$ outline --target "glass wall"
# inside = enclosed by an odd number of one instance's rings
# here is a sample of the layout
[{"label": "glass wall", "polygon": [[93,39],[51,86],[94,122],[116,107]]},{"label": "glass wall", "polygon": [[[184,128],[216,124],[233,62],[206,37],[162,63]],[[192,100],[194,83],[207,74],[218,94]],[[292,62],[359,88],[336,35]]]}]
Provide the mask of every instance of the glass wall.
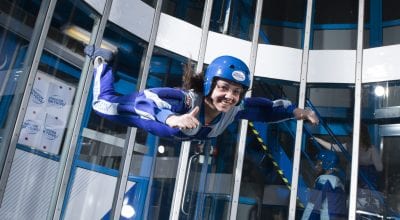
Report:
[{"label": "glass wall", "polygon": [[[382,24],[383,28],[382,33],[382,46],[398,44],[400,43],[398,36],[400,33],[400,21],[399,23],[400,16],[393,12],[400,9],[400,3],[397,1],[387,1],[382,0],[382,1],[370,1],[376,3],[377,2],[378,6],[376,6],[370,3],[370,10],[376,8],[377,11],[375,13],[379,17],[379,3],[383,4],[382,5]],[[371,13],[371,31],[373,30],[372,26],[372,10]],[[380,46],[379,44],[375,44],[371,42],[371,46]],[[379,24],[376,31],[379,31]],[[369,0],[365,2],[370,2]],[[371,36],[372,39],[372,33]]]},{"label": "glass wall", "polygon": [[[0,188],[1,205],[0,219],[46,219],[55,203],[64,205],[55,212],[61,212],[61,219],[110,219],[123,167],[129,169],[123,191],[121,219],[169,219],[173,198],[179,190],[183,191],[179,219],[229,219],[237,156],[238,123],[231,124],[215,141],[191,143],[187,168],[182,189],[174,190],[180,170],[181,142],[157,137],[141,129],[134,129],[103,118],[92,110],[93,92],[92,64],[84,53],[84,45],[94,41],[102,16],[84,1],[57,0],[48,32],[39,40],[39,29],[45,26],[41,5],[48,5],[50,1],[6,1],[0,5],[0,142],[0,166],[11,164],[6,173],[2,173]],[[362,84],[360,138],[359,146],[352,146],[353,136],[354,104],[356,100],[354,84],[325,83],[308,83],[306,91],[306,107],[314,110],[320,118],[320,125],[314,126],[304,123],[297,194],[296,218],[331,215],[347,220],[348,214],[352,150],[357,149],[359,153],[357,204],[356,213],[358,218],[400,218],[399,193],[400,172],[396,156],[400,133],[399,106],[399,80],[387,81]],[[287,219],[295,151],[296,120],[289,120],[276,124],[249,122],[236,219]],[[326,50],[357,50],[357,33],[358,1],[339,0],[334,2],[314,0],[310,48],[322,53]],[[109,63],[113,70],[109,75],[116,95],[126,95],[137,92],[149,43],[111,22],[106,22],[104,34],[100,35],[101,46],[115,52],[114,61]],[[307,0],[286,1],[265,0],[263,4],[259,43],[302,49]],[[256,1],[219,0],[213,2],[210,27],[213,31],[250,41],[253,32]],[[398,43],[398,15],[393,11],[400,6],[397,1],[367,0],[365,10],[364,47],[393,45]],[[145,88],[164,87],[181,87],[184,67],[190,61],[193,69],[196,63],[181,55],[159,48],[153,50]],[[255,77],[251,96],[299,101],[299,83],[267,78]],[[200,27],[205,1],[170,1],[163,1],[162,12]],[[124,163],[128,145],[133,147],[132,160]],[[66,178],[60,192],[58,178]],[[153,8],[156,1],[146,1]],[[43,20],[36,25],[37,16]],[[20,132],[13,131],[20,126]]]},{"label": "glass wall", "polygon": [[29,70],[31,63],[24,66],[24,62],[29,45],[30,36],[33,34],[33,29],[40,7],[40,3],[28,3],[24,1],[4,1],[0,7],[1,12],[0,39],[0,48],[1,52],[0,59],[0,83],[0,109],[1,113],[0,120],[0,170],[3,170],[9,142],[14,126],[27,79],[28,79]]},{"label": "glass wall", "polygon": [[[142,215],[149,219],[168,219],[170,215],[172,200],[174,194],[175,180],[178,169],[178,164],[180,152],[181,142],[155,136],[141,129],[138,129],[134,147],[142,145],[146,147],[147,152],[134,152],[134,158],[131,163],[129,174],[133,177],[146,179],[148,185],[146,189],[148,190],[146,203],[145,211]],[[184,67],[189,60],[186,58],[171,53],[160,48],[155,48],[152,55],[150,65],[149,74],[145,88],[163,87],[182,88],[182,75]]]},{"label": "glass wall", "polygon": [[[313,216],[335,216],[346,219],[348,214],[347,200],[349,191],[351,164],[351,153],[354,104],[354,89],[351,85],[339,84],[315,84],[313,85],[308,85],[307,94],[306,107],[314,110],[320,118],[320,122],[319,126],[310,126],[306,125],[303,130],[303,144],[301,154],[298,193],[298,203],[296,217],[308,219]],[[331,194],[333,200],[326,200],[326,194]]]},{"label": "glass wall", "polygon": [[399,204],[398,192],[396,184],[399,180],[399,173],[395,154],[399,139],[398,113],[396,113],[399,107],[398,85],[400,81],[385,81],[387,82],[372,83],[363,85],[362,114],[362,123],[360,129],[359,162],[359,171],[357,201],[357,215],[361,218],[372,218],[376,217],[381,218],[385,217],[390,218],[395,218],[400,215]]},{"label": "glass wall", "polygon": [[213,2],[212,15],[211,13],[210,30],[212,31],[230,35],[242,39],[247,40],[251,40],[254,24],[254,20],[255,12],[257,1],[255,0],[248,1],[236,0],[218,0]]},{"label": "glass wall", "polygon": [[[93,111],[91,103],[94,98],[91,90],[83,119],[83,126],[81,136],[79,140],[76,152],[77,156],[72,166],[72,176],[68,190],[66,210],[65,209],[64,219],[94,219],[109,218],[111,215],[111,211],[117,179],[120,170],[123,165],[122,161],[129,138],[128,127],[101,117]],[[146,42],[137,38],[131,34],[111,23],[107,23],[102,42],[102,46],[115,51],[113,62],[108,63],[113,70],[102,75],[100,79],[103,87],[107,81],[110,85],[115,88],[114,94],[118,96],[128,95],[136,91],[141,65],[142,59],[145,49]],[[143,204],[146,193],[147,181],[136,177],[129,177],[127,185],[128,187],[126,192],[127,198],[122,216],[139,218],[142,214],[142,206],[137,204]],[[140,165],[144,162],[143,153],[149,151],[148,147],[144,145],[143,140],[146,140],[146,136],[139,133],[137,137],[138,143],[134,150],[142,154],[134,157],[135,169],[139,172],[146,172],[145,168]],[[158,83],[157,79],[149,80],[153,83]],[[133,212],[126,211],[132,208]],[[96,73],[92,79],[95,79]],[[92,202],[95,199],[96,203]]]},{"label": "glass wall", "polygon": [[[358,116],[354,111],[354,84],[308,84],[305,106],[315,111],[320,119],[320,124],[316,126],[305,125],[303,129],[303,136],[297,194],[297,201],[296,218],[309,219],[315,217],[326,219],[335,217],[342,219],[348,219],[348,196],[350,191],[352,151],[353,119]],[[333,2],[315,0],[313,6],[311,25],[310,49],[323,51],[309,51],[320,56],[329,55],[329,51],[325,53],[323,50],[344,50],[355,50],[357,45],[358,0]],[[312,64],[319,67],[318,75],[330,77],[330,69],[324,70],[325,66],[318,64]],[[345,68],[336,70],[343,72]],[[332,59],[333,63],[338,61]]]},{"label": "glass wall", "polygon": [[400,9],[400,5],[398,1],[376,0],[366,0],[365,3],[365,27],[364,25],[365,31],[364,35],[365,41],[364,48],[384,46],[390,45],[399,44],[399,40],[397,36],[400,34],[399,26],[400,26],[399,20],[400,16],[396,13],[393,12]]},{"label": "glass wall", "polygon": [[[237,219],[287,219],[292,171],[295,136],[296,124],[296,120],[288,120],[283,122],[274,124],[269,124],[258,122],[249,122],[243,168]],[[283,81],[279,81],[263,78],[255,78],[253,86],[253,97],[265,97],[272,100],[281,99],[286,99],[296,103],[298,95],[298,84],[291,82]]]},{"label": "glass wall", "polygon": [[[25,88],[24,79],[31,70],[27,89],[31,89],[27,107],[20,109],[26,111],[23,118],[20,132],[0,211],[1,218],[8,219],[45,219],[49,212],[52,191],[56,185],[56,180],[60,157],[72,109],[75,102],[84,59],[82,55],[84,43],[88,43],[89,37],[77,39],[71,32],[73,27],[84,35],[89,32],[93,24],[93,18],[89,14],[95,14],[91,8],[68,1],[58,1],[55,10],[46,39],[39,39],[32,48],[36,51],[43,41],[44,48],[40,56],[24,62],[36,64],[31,68],[26,66],[22,67],[29,40],[34,39],[33,33],[45,25],[41,24],[33,31],[34,18],[39,17],[35,13],[41,7],[47,11],[47,7],[51,8],[50,1],[44,1],[45,8],[38,2],[19,1],[14,3],[3,2],[4,12],[3,16],[9,15],[4,24],[9,31],[3,30],[3,45],[7,45],[1,50],[9,53],[2,53],[6,61],[3,67],[11,68],[2,75],[2,105],[1,110],[5,112],[2,121],[4,128],[9,123],[15,123],[10,119],[15,116],[6,116],[8,111],[12,114],[18,113],[16,103]],[[43,20],[45,11],[41,11]]]},{"label": "glass wall", "polygon": [[289,0],[280,1],[274,0],[268,0],[263,2],[263,9],[262,16],[261,27],[259,35],[259,43],[276,45],[297,48],[303,48],[303,37],[305,25],[305,21],[306,5],[307,1],[303,0],[295,0],[297,1]]},{"label": "glass wall", "polygon": [[331,1],[315,0],[314,7],[311,39],[310,48],[317,50],[322,49],[336,50],[349,49],[356,49],[357,33],[358,4],[358,0],[341,0],[333,2]]}]

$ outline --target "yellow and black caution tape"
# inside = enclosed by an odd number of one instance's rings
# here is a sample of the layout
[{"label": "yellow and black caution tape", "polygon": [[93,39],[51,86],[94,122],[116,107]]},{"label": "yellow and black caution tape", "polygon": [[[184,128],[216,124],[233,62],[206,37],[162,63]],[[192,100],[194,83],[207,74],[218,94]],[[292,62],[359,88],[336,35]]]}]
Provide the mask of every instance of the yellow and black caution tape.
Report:
[{"label": "yellow and black caution tape", "polygon": [[[249,122],[249,127],[250,125],[251,130],[255,136],[257,140],[262,147],[265,152],[265,153],[270,159],[277,172],[281,177],[283,182],[284,182],[290,191],[291,188],[291,184],[290,184],[288,179],[285,176],[283,171],[279,166],[279,165],[275,160],[269,150],[267,146],[268,145],[265,145],[263,140],[254,126],[253,122]],[[297,196],[298,203],[300,207],[304,208],[304,206]]]}]

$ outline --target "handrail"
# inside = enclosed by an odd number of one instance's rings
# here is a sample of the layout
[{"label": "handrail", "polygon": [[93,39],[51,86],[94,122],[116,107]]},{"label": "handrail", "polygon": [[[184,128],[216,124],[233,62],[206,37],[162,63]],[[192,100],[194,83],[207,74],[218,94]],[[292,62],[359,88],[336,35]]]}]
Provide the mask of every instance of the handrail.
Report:
[{"label": "handrail", "polygon": [[[305,150],[303,149],[301,149],[301,150],[309,163],[314,170],[316,170],[315,165],[313,161],[309,156]],[[283,123],[287,129],[287,130],[292,137],[293,137],[294,139],[295,135],[288,125],[287,123]],[[312,133],[310,132],[308,128],[303,125],[306,132],[308,136],[312,137]],[[317,145],[320,151],[321,147],[318,145]]]},{"label": "handrail", "polygon": [[312,109],[318,117],[320,123],[328,133],[331,138],[332,138],[334,142],[340,149],[342,153],[343,153],[347,160],[351,161],[351,156],[347,149],[346,149],[340,141],[338,141],[336,137],[330,128],[327,124],[322,118],[320,114],[310,100],[306,99],[306,105]]},{"label": "handrail", "polygon": [[188,182],[188,177],[190,173],[191,165],[192,161],[194,158],[199,156],[201,154],[197,153],[193,155],[189,158],[189,164],[188,171],[185,178],[183,193],[182,197],[183,199],[182,198],[181,209],[182,213],[186,215],[189,215],[189,212],[186,212],[186,209],[185,211],[184,206],[185,202],[184,202],[186,195],[187,188]]}]

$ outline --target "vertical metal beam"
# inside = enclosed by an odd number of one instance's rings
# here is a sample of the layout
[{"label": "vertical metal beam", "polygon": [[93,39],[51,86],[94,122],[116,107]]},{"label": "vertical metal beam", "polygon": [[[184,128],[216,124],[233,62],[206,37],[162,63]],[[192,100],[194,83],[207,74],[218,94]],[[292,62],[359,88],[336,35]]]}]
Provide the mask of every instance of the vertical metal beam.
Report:
[{"label": "vertical metal beam", "polygon": [[355,86],[355,95],[354,112],[353,131],[352,154],[351,173],[350,192],[349,199],[350,197],[349,208],[349,219],[356,219],[356,203],[357,199],[358,177],[359,146],[360,123],[361,113],[361,105],[362,75],[363,37],[364,24],[363,26],[364,18],[364,8],[365,0],[359,0],[358,16],[357,39],[356,63]]},{"label": "vertical metal beam", "polygon": [[201,38],[200,47],[198,55],[198,62],[196,68],[196,72],[197,74],[201,74],[205,57],[206,48],[208,36],[210,19],[211,17],[212,8],[213,4],[213,0],[208,0],[205,2],[205,6],[202,19],[202,34]]},{"label": "vertical metal beam", "polygon": [[[10,131],[8,135],[4,135],[2,146],[4,147],[8,147],[6,155],[4,158],[4,165],[1,170],[0,189],[0,200],[3,199],[5,190],[12,164],[16,148],[22,125],[26,112],[30,96],[42,53],[48,30],[50,26],[51,20],[57,0],[43,0],[38,14],[30,41],[26,57],[24,61],[24,70],[26,78],[19,79],[19,85],[15,93],[14,104],[17,109],[20,100],[20,107],[15,119],[9,119],[7,123],[7,130]],[[17,94],[22,94],[22,97]],[[24,89],[24,86],[26,82],[26,86]]]},{"label": "vertical metal beam", "polygon": [[151,187],[153,183],[154,180],[155,168],[157,157],[158,149],[155,147],[159,145],[159,138],[153,138],[156,139],[153,144],[155,146],[152,152],[149,152],[149,156],[150,154],[153,158],[152,162],[151,163],[151,168],[149,176],[150,176],[150,179],[148,183],[147,192],[146,194],[144,208],[142,214],[142,219],[147,219],[148,213],[150,209],[149,206],[150,206],[151,196]]},{"label": "vertical metal beam", "polygon": [[[181,148],[180,156],[178,164],[178,169],[175,183],[174,192],[169,219],[174,220],[178,220],[179,218],[180,210],[184,192],[183,191],[187,169],[190,147],[191,142],[186,141],[182,143]],[[196,74],[202,74],[203,65],[204,61],[209,29],[209,25],[210,21],[213,2],[213,0],[206,0],[202,20],[202,33],[199,52],[198,55],[198,61],[196,67]]]},{"label": "vertical metal beam", "polygon": [[383,27],[382,6],[382,0],[370,0],[370,34],[369,32],[370,38],[370,47],[377,47],[382,46],[383,40]]},{"label": "vertical metal beam", "polygon": [[[64,206],[65,195],[68,183],[71,173],[71,169],[77,144],[79,137],[80,129],[87,102],[88,95],[90,91],[91,80],[93,75],[93,66],[87,57],[85,61],[76,93],[74,105],[72,107],[70,119],[68,123],[66,135],[62,149],[56,183],[51,201],[51,205],[48,214],[47,219],[57,220],[61,218],[62,210]],[[103,14],[100,20],[95,20],[95,24],[93,28],[90,43],[93,43],[97,46],[99,46],[104,32],[111,8],[112,0],[107,0],[104,7]]]},{"label": "vertical metal beam", "polygon": [[[120,168],[114,195],[114,199],[112,205],[112,211],[111,213],[112,219],[120,219],[128,178],[129,174],[130,166],[134,152],[134,148],[137,131],[137,127],[132,127],[128,129],[129,138],[127,142],[125,142],[124,151],[122,157],[122,165]],[[162,4],[163,0],[157,0],[156,6],[153,19],[149,42],[144,56],[141,63],[141,70],[139,78],[138,88],[139,92],[145,89],[150,68],[150,65],[153,52],[157,35],[160,19]],[[157,158],[153,158],[154,160]]]},{"label": "vertical metal beam", "polygon": [[[229,219],[236,219],[237,213],[241,182],[243,163],[245,152],[245,145],[247,136],[248,120],[241,120],[238,133],[239,137],[237,148],[236,161],[235,161],[233,177],[234,177],[233,186],[232,197],[231,204],[229,212]],[[251,83],[250,88],[252,88],[253,78],[255,70],[256,61],[258,48],[258,43],[262,12],[263,0],[257,0],[257,2],[255,14],[254,27],[252,35],[252,42],[250,56],[249,64]],[[251,97],[251,90],[249,90],[244,97]]]},{"label": "vertical metal beam", "polygon": [[[310,39],[311,31],[310,33],[312,18],[313,0],[308,0],[307,2],[306,17],[303,49],[301,69],[300,78],[300,86],[298,106],[300,108],[304,108],[305,103],[306,91],[306,84],[308,68],[309,54]],[[294,153],[292,178],[290,198],[289,207],[289,212],[288,219],[295,219],[296,213],[297,194],[298,186],[298,181],[300,164],[301,150],[302,139],[303,125],[303,121],[299,120],[297,123],[296,132]]]},{"label": "vertical metal beam", "polygon": [[208,168],[209,164],[208,162],[210,158],[211,140],[207,140],[204,144],[203,150],[204,154],[203,164],[202,165],[199,179],[199,183],[197,189],[197,193],[198,195],[196,201],[196,207],[195,211],[194,220],[201,220],[205,219],[204,212],[204,206],[206,197],[205,194],[207,186]]},{"label": "vertical metal beam", "polygon": [[184,189],[185,175],[187,171],[187,167],[190,148],[190,143],[192,142],[186,141],[182,143],[181,148],[180,157],[179,159],[177,173],[172,201],[170,215],[169,219],[172,220],[177,220],[179,219],[180,209],[182,201],[183,191]]}]

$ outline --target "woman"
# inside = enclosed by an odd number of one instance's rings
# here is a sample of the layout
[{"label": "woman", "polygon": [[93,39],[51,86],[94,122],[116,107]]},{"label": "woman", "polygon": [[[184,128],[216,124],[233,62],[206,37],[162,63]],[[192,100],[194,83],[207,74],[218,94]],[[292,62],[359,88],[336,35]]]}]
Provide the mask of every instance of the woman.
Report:
[{"label": "woman", "polygon": [[[382,162],[381,157],[377,149],[372,145],[367,125],[362,123],[360,128],[359,161],[359,170],[364,173],[367,177],[371,185],[376,189],[377,187],[378,176],[378,172],[381,172],[383,170],[383,166]],[[336,144],[334,144],[317,137],[312,138],[320,144],[320,145],[329,150],[332,150],[337,152],[341,152],[340,147]],[[368,183],[363,180],[361,177],[359,183],[360,187],[365,188],[369,188]],[[343,143],[342,145],[348,152],[351,148],[351,144]]]},{"label": "woman", "polygon": [[311,190],[308,202],[302,216],[302,220],[317,219],[322,219],[326,220],[333,219],[346,219],[346,196],[343,183],[341,179],[340,170],[338,167],[339,160],[335,152],[328,150],[321,150],[317,156],[316,170],[320,173],[315,181],[314,190]]},{"label": "woman", "polygon": [[313,125],[319,122],[317,117],[313,111],[297,108],[286,100],[280,100],[272,101],[265,98],[243,98],[250,85],[250,72],[246,64],[237,58],[230,56],[221,56],[212,61],[206,70],[204,78],[202,74],[194,75],[191,67],[187,66],[184,77],[184,89],[168,88],[153,88],[120,97],[114,92],[112,68],[107,64],[112,61],[112,53],[103,49],[86,46],[85,53],[94,60],[94,66],[93,109],[104,118],[129,126],[138,127],[158,136],[173,138],[181,140],[202,140],[216,137],[222,133],[229,124],[240,119],[246,119],[254,121],[275,122],[292,118],[300,120],[309,120]]}]

